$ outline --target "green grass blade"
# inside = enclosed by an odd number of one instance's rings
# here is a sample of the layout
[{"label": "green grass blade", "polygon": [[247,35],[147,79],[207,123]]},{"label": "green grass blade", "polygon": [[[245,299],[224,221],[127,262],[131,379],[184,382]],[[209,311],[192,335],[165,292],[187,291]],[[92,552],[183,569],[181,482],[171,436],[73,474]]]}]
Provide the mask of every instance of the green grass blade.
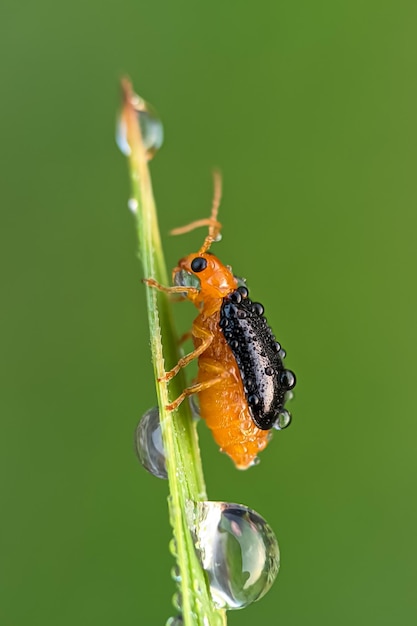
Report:
[{"label": "green grass blade", "polygon": [[[174,414],[165,410],[166,404],[180,395],[185,386],[184,374],[180,372],[168,385],[157,380],[179,360],[178,343],[173,324],[169,302],[166,295],[146,286],[148,319],[152,353],[163,440],[167,458],[167,469],[170,494],[169,499],[170,520],[176,545],[176,556],[181,575],[180,589],[184,624],[188,626],[224,626],[226,622],[226,612],[213,606],[205,574],[197,558],[187,519],[187,510],[191,503],[207,499],[195,422],[193,422],[188,403],[184,402]],[[129,165],[132,199],[137,207],[136,214],[140,256],[145,277],[153,278],[163,285],[168,285],[168,278],[161,243],[153,194],[146,153],[143,144],[137,111],[133,104],[133,94],[130,82],[126,79],[122,81],[123,105],[121,113],[126,132],[127,143],[130,148]]]}]

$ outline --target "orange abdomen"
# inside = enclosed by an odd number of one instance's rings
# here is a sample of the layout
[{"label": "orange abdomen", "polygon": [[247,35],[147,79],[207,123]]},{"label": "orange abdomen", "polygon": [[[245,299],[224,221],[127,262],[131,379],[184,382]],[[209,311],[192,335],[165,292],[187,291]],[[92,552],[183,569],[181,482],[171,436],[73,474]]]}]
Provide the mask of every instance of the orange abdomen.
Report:
[{"label": "orange abdomen", "polygon": [[[270,437],[270,431],[259,429],[254,423],[249,411],[238,366],[234,356],[223,335],[218,325],[219,319],[219,311],[207,318],[201,314],[195,319],[194,325],[205,327],[213,336],[213,340],[209,347],[198,359],[198,382],[202,383],[210,380],[221,374],[225,376],[220,382],[198,393],[201,416],[206,422],[221,450],[230,456],[238,469],[246,469],[254,463],[259,452],[265,448]],[[200,340],[196,340],[196,346]]]}]

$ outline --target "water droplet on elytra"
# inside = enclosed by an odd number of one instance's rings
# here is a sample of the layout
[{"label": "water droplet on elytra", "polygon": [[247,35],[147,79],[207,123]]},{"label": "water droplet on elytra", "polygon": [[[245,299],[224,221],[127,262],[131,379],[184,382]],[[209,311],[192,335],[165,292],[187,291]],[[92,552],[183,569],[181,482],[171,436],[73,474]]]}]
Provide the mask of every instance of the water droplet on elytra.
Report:
[{"label": "water droplet on elytra", "polygon": [[[152,159],[155,154],[163,144],[164,134],[162,122],[153,107],[139,96],[135,94],[132,98],[132,104],[137,113],[141,131],[144,147],[146,151],[146,155],[148,160]],[[119,148],[124,155],[129,156],[131,152],[131,149],[127,139],[126,122],[122,113],[117,120],[116,133],[116,142]]]},{"label": "water droplet on elytra", "polygon": [[240,609],[259,599],[268,591],[275,579],[279,570],[279,550],[276,538],[271,528],[259,514],[245,506],[231,503],[206,501],[197,503],[194,510],[193,531],[195,546],[203,567],[207,574],[213,599],[218,608]]},{"label": "water droplet on elytra", "polygon": [[286,428],[290,425],[292,417],[290,412],[286,409],[282,409],[278,415],[278,416],[274,424],[273,423],[273,428],[277,430],[281,430]]},{"label": "water droplet on elytra", "polygon": [[164,479],[168,477],[166,468],[165,455],[159,418],[159,411],[158,407],[153,407],[146,412],[142,417],[136,429],[135,436],[136,449],[140,462],[145,469],[156,477]]},{"label": "water droplet on elytra", "polygon": [[[246,278],[242,277],[234,276],[235,280],[236,279],[238,285],[238,289],[239,287],[243,287],[247,288],[247,282]],[[232,271],[232,269],[229,265],[230,270]]]},{"label": "water droplet on elytra", "polygon": [[284,399],[285,403],[289,402],[289,401],[293,400],[294,396],[294,393],[290,390],[289,390],[285,392]]},{"label": "water droplet on elytra", "polygon": [[280,383],[286,390],[290,390],[294,388],[296,384],[296,381],[295,374],[290,370],[285,369],[281,371],[280,376]]}]

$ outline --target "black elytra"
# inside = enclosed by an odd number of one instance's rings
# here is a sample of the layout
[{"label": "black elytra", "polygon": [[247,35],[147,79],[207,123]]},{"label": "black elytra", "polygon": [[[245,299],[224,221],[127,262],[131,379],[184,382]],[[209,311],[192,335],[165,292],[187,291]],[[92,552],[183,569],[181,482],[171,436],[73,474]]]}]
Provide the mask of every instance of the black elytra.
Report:
[{"label": "black elytra", "polygon": [[258,303],[253,303],[248,297],[248,292],[246,288],[240,288],[224,298],[221,307],[219,325],[227,343],[232,351],[238,365],[251,415],[256,426],[264,431],[272,428],[284,406],[286,392],[294,387],[296,382],[294,373],[284,367],[280,345],[276,340],[272,331],[263,315],[263,306]]}]

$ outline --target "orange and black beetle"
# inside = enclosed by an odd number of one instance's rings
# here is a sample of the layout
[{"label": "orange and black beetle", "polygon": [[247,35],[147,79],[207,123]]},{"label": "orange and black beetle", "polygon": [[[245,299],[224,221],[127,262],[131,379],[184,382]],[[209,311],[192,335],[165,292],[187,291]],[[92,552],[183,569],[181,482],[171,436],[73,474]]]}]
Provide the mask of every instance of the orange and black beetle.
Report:
[{"label": "orange and black beetle", "polygon": [[[163,287],[151,278],[145,281],[148,285],[167,292],[185,295],[198,308],[199,313],[192,326],[191,334],[194,344],[194,350],[179,360],[176,366],[165,375],[164,379],[169,380],[194,359],[198,358],[198,372],[196,381],[166,408],[173,410],[189,395],[198,394],[201,417],[205,420],[221,450],[228,454],[239,469],[246,469],[256,462],[257,454],[267,446],[271,427],[282,428],[290,422],[290,415],[284,407],[287,393],[295,386],[295,374],[284,367],[283,360],[285,353],[277,341],[263,314],[264,310],[262,304],[250,301],[247,286],[240,285],[229,266],[225,266],[209,249],[220,233],[221,225],[216,219],[220,200],[220,176],[215,176],[215,194],[210,218],[197,221],[185,227],[177,229],[172,233],[181,234],[203,225],[209,226],[209,233],[199,251],[182,258],[173,272],[174,287]],[[190,286],[191,280],[199,286]]]}]

